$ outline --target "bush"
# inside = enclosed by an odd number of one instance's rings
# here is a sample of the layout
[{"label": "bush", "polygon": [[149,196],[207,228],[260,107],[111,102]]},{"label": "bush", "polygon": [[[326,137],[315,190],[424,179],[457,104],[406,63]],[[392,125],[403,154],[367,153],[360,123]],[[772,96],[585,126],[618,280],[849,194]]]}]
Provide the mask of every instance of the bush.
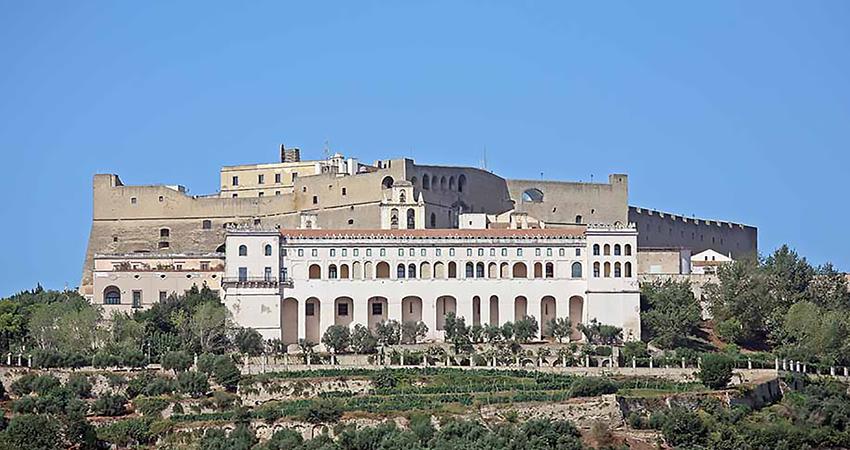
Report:
[{"label": "bush", "polygon": [[240,353],[251,356],[258,356],[263,353],[264,345],[262,335],[252,328],[240,328],[234,336],[234,342]]},{"label": "bush", "polygon": [[102,368],[117,367],[121,365],[120,358],[117,356],[109,353],[103,350],[97,352],[94,356],[92,360],[92,365],[97,368]]},{"label": "bush", "polygon": [[235,392],[241,377],[241,372],[230,357],[226,356],[219,356],[214,363],[212,371],[214,380],[229,392]]},{"label": "bush", "polygon": [[375,352],[377,344],[377,340],[371,332],[368,327],[361,324],[356,324],[352,333],[351,334],[351,346],[353,351],[358,354],[370,354]]},{"label": "bush", "polygon": [[731,380],[733,361],[727,356],[720,354],[705,354],[702,358],[701,366],[700,370],[697,374],[703,384],[712,389],[722,389],[726,387]]},{"label": "bush", "polygon": [[11,419],[8,426],[5,431],[6,442],[10,448],[23,449],[44,450],[57,449],[62,448],[59,422],[47,416],[26,414],[17,416]]},{"label": "bush", "polygon": [[33,384],[34,380],[38,377],[35,373],[32,372],[25,374],[16,380],[11,383],[10,388],[11,393],[17,396],[23,396],[29,394],[33,392]]},{"label": "bush", "polygon": [[180,392],[195,398],[203,396],[209,391],[209,383],[206,375],[198,372],[189,371],[178,374],[177,385]]},{"label": "bush", "polygon": [[168,406],[170,402],[168,399],[161,397],[140,397],[133,400],[133,404],[136,411],[147,417],[155,416],[159,417],[164,409]]},{"label": "bush", "polygon": [[163,355],[161,359],[161,365],[166,370],[172,370],[176,373],[188,370],[193,365],[193,357],[184,351],[172,351]]},{"label": "bush", "polygon": [[570,387],[569,392],[570,397],[590,397],[608,394],[612,394],[617,392],[618,388],[616,384],[608,378],[600,377],[581,377],[574,381]]},{"label": "bush", "polygon": [[301,447],[303,442],[303,438],[301,434],[294,430],[286,428],[276,431],[266,443],[265,448],[269,450],[287,450]]},{"label": "bush", "polygon": [[662,432],[668,444],[678,448],[699,448],[705,445],[708,435],[708,428],[698,414],[681,408],[674,408],[667,413],[662,427]]},{"label": "bush", "polygon": [[92,406],[92,410],[96,415],[107,416],[121,416],[126,414],[127,412],[125,405],[127,403],[127,399],[124,395],[107,393],[99,396]]},{"label": "bush", "polygon": [[327,329],[322,337],[321,341],[332,353],[342,353],[346,351],[350,344],[350,332],[348,327],[343,325],[332,325]]},{"label": "bush", "polygon": [[147,363],[147,359],[142,351],[137,349],[126,349],[121,352],[120,358],[122,365],[126,367],[130,367],[137,368],[146,367]]},{"label": "bush", "polygon": [[218,356],[211,353],[202,353],[198,358],[197,366],[197,370],[208,375],[212,375],[213,368],[217,360]]},{"label": "bush", "polygon": [[150,443],[154,437],[150,431],[150,421],[146,419],[141,419],[134,418],[114,422],[97,428],[97,434],[98,438],[119,447],[123,448],[135,445],[142,445]]},{"label": "bush", "polygon": [[32,387],[33,391],[37,393],[41,396],[44,396],[55,390],[61,386],[60,380],[54,376],[46,374],[44,375],[38,376],[34,379],[32,383]]},{"label": "bush", "polygon": [[387,369],[383,369],[375,372],[371,378],[373,384],[375,388],[382,389],[387,389],[396,387],[399,381],[398,376],[391,370]]},{"label": "bush", "polygon": [[725,342],[730,343],[737,343],[741,341],[745,334],[741,322],[736,319],[733,318],[724,320],[716,324],[715,329],[716,334]]},{"label": "bush", "polygon": [[301,419],[312,424],[330,424],[338,422],[342,415],[342,409],[338,403],[332,400],[326,399],[321,399],[312,402],[306,407],[301,416]]},{"label": "bush", "polygon": [[74,395],[79,398],[86,398],[90,397],[93,386],[87,375],[77,373],[71,375],[66,383],[66,388]]}]

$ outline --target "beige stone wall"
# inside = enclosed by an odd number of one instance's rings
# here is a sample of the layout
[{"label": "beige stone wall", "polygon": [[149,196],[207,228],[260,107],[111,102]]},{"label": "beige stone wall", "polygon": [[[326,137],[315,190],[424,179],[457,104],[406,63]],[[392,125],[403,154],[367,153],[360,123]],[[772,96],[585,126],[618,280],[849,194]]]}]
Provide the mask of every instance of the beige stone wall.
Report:
[{"label": "beige stone wall", "polygon": [[757,229],[754,227],[728,222],[689,218],[677,215],[634,207],[629,207],[629,220],[637,225],[639,234],[638,247],[682,247],[691,249],[693,254],[698,253],[707,249],[712,249],[722,254],[731,254],[734,259],[756,256],[758,248]]},{"label": "beige stone wall", "polygon": [[[624,225],[628,223],[628,176],[614,174],[609,176],[609,183],[582,183],[532,180],[507,180],[510,198],[514,200],[517,212],[526,212],[531,216],[543,221],[550,227],[576,223],[576,216],[581,216],[581,223],[590,224],[613,224],[618,222]],[[533,202],[523,201],[523,192],[529,189],[537,189],[543,193],[543,202]]]},{"label": "beige stone wall", "polygon": [[638,274],[685,274],[690,272],[689,267],[690,252],[688,249],[670,248],[640,248],[638,254]]}]

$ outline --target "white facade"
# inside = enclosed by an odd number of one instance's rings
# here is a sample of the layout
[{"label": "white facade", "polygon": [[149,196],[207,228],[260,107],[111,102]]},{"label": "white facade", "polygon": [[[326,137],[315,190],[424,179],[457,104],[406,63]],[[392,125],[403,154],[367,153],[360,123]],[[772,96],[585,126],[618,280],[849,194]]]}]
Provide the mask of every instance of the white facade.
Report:
[{"label": "white facade", "polygon": [[[636,230],[628,227],[575,227],[554,229],[461,230],[457,229],[377,230],[284,230],[280,232],[235,230],[228,233],[226,251],[225,302],[239,325],[255,328],[267,339],[278,338],[289,344],[302,339],[318,344],[326,329],[334,324],[351,325],[358,323],[372,327],[385,320],[425,322],[430,340],[442,339],[445,313],[454,312],[469,325],[504,324],[529,315],[538,320],[544,338],[548,333],[547,323],[554,318],[569,317],[574,327],[573,340],[582,339],[575,326],[593,319],[623,328],[627,341],[640,338],[639,299],[636,265]],[[270,256],[265,253],[267,244],[275,249]],[[245,245],[246,255],[239,255],[239,247]]]},{"label": "white facade", "polygon": [[730,257],[722,254],[712,249],[708,249],[696,254],[691,257],[691,263],[693,274],[715,274],[718,266],[735,261]]}]

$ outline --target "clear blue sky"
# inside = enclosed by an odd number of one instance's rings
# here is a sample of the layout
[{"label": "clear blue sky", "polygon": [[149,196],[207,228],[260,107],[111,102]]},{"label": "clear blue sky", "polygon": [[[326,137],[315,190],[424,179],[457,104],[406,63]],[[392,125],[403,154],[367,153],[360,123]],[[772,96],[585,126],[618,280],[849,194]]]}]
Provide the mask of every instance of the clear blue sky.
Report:
[{"label": "clear blue sky", "polygon": [[630,204],[686,214],[758,225],[762,253],[786,241],[815,263],[833,261],[841,270],[850,270],[850,255],[846,227],[850,219],[850,1],[645,2],[455,2],[267,2],[34,2],[1,0],[0,9],[0,156],[3,168],[0,296],[41,284],[56,288],[78,285],[91,218],[91,176],[97,172],[115,172],[128,184],[181,183],[197,194],[215,192],[220,165],[275,161],[279,143],[300,147],[305,158],[320,157],[325,139],[333,149],[367,160],[411,155],[418,162],[478,166],[485,146],[490,169],[506,177],[572,180],[604,180],[609,172],[624,172],[630,176]]}]

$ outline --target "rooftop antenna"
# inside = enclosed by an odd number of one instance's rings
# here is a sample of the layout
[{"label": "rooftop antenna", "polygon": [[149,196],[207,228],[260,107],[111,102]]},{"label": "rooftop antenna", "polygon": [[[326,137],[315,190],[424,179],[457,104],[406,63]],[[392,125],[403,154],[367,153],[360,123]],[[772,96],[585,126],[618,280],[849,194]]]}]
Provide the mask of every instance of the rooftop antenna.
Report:
[{"label": "rooftop antenna", "polygon": [[485,144],[483,151],[483,154],[481,162],[481,167],[484,171],[488,170],[487,163],[487,148]]},{"label": "rooftop antenna", "polygon": [[324,156],[326,160],[329,160],[330,158],[330,148],[329,141],[327,138],[324,142]]}]

